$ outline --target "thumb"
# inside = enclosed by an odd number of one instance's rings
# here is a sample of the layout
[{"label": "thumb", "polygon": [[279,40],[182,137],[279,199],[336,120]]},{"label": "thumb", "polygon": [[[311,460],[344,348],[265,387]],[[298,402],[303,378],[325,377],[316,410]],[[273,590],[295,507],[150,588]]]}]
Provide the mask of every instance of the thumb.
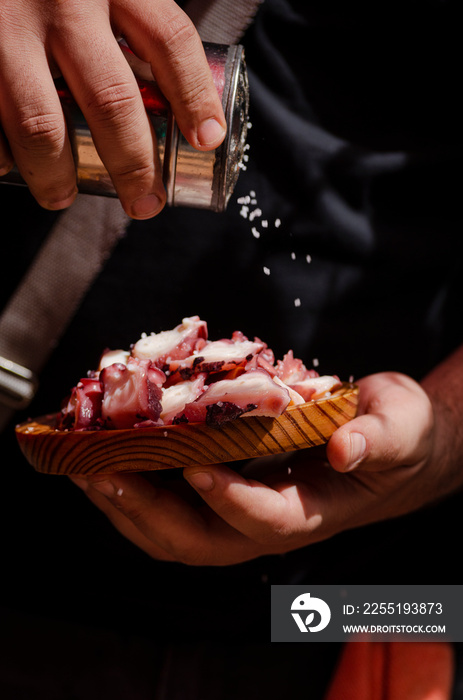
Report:
[{"label": "thumb", "polygon": [[331,465],[336,471],[345,472],[360,468],[372,471],[379,471],[399,466],[413,465],[425,457],[428,451],[432,432],[433,416],[431,404],[426,394],[419,384],[407,376],[396,373],[381,373],[365,378],[359,382],[360,388],[359,416],[337,430],[330,439],[327,448],[327,456]]}]

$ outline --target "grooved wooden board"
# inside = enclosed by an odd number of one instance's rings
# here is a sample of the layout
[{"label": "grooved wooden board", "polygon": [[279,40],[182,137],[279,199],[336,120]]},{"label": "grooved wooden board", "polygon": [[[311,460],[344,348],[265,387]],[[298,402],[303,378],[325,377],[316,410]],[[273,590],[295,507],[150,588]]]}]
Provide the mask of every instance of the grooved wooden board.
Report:
[{"label": "grooved wooden board", "polygon": [[17,440],[26,459],[37,471],[50,474],[84,475],[122,471],[143,471],[227,462],[302,449],[326,443],[334,431],[356,415],[358,400],[358,386],[346,384],[330,397],[290,408],[277,418],[251,416],[241,417],[218,428],[199,423],[151,428],[74,432],[58,431],[53,428],[55,415],[25,422],[16,427]]}]

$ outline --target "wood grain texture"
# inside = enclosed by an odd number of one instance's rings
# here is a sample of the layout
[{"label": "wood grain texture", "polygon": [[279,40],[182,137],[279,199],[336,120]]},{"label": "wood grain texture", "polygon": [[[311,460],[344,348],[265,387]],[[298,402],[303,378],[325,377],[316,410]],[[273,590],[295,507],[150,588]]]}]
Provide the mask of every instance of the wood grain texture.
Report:
[{"label": "wood grain texture", "polygon": [[138,429],[68,432],[58,431],[53,428],[55,415],[25,422],[16,427],[17,440],[26,459],[37,471],[50,474],[86,475],[119,471],[143,471],[211,464],[269,455],[306,448],[326,443],[334,431],[356,415],[358,400],[358,386],[346,384],[330,397],[290,408],[277,418],[251,416],[238,418],[217,429],[201,423]]}]

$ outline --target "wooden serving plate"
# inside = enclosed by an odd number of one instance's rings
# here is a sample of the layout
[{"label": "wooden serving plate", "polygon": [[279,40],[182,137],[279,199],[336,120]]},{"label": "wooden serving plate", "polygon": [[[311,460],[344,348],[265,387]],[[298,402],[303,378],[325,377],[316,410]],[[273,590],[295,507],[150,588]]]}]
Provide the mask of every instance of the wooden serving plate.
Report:
[{"label": "wooden serving plate", "polygon": [[251,458],[306,448],[326,443],[334,431],[357,415],[358,387],[351,384],[345,384],[330,397],[290,408],[277,418],[251,416],[238,418],[218,428],[201,423],[194,423],[152,428],[76,432],[54,430],[55,416],[49,416],[25,422],[15,427],[18,443],[27,460],[37,471],[50,474],[85,475],[124,471],[143,471],[211,464]]}]

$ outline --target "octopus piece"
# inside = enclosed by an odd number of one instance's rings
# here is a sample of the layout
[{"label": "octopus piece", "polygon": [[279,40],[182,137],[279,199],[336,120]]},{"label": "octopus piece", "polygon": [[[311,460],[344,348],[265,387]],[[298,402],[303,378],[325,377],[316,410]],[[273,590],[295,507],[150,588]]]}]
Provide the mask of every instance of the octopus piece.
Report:
[{"label": "octopus piece", "polygon": [[102,384],[98,379],[90,378],[82,378],[72,390],[68,399],[65,403],[58,418],[58,428],[63,430],[70,429],[77,431],[87,430],[98,426],[101,422],[101,407],[103,396],[103,388]]},{"label": "octopus piece", "polygon": [[183,319],[181,324],[170,330],[144,336],[137,341],[132,349],[132,356],[142,360],[149,360],[158,367],[162,369],[172,361],[186,358],[202,348],[206,342],[208,333],[206,321],[200,320],[199,316],[191,316]]},{"label": "octopus piece", "polygon": [[195,401],[204,391],[204,384],[207,376],[206,373],[201,373],[191,380],[180,382],[163,389],[162,394],[162,410],[160,417],[165,424],[172,423],[173,419],[183,410],[186,405]]},{"label": "octopus piece", "polygon": [[234,419],[243,414],[275,417],[280,415],[290,403],[291,399],[288,389],[277,384],[269,374],[263,370],[254,370],[231,380],[221,380],[212,384],[193,402],[185,405],[184,409],[175,417],[173,423],[190,422],[205,422],[209,425],[220,425],[225,421]]},{"label": "octopus piece", "polygon": [[232,370],[240,365],[244,365],[248,362],[265,347],[263,343],[246,340],[240,340],[224,339],[218,341],[208,342],[201,349],[188,357],[178,361],[171,361],[169,366],[170,372],[177,372],[179,376],[185,377],[189,374],[201,372],[215,372]]},{"label": "octopus piece", "polygon": [[332,392],[341,387],[342,383],[337,376],[331,376],[326,375],[322,376],[308,377],[306,379],[296,383],[289,384],[290,388],[294,390],[304,398],[304,401],[316,400],[330,396]]},{"label": "octopus piece", "polygon": [[116,363],[104,368],[100,374],[100,380],[103,386],[103,396],[101,414],[105,427],[118,429],[131,428],[136,424],[147,420],[155,424],[161,424],[160,417],[161,411],[162,385],[165,380],[165,375],[148,360],[140,360],[136,358],[129,358],[127,365]]},{"label": "octopus piece", "polygon": [[293,351],[290,350],[284,355],[283,360],[278,360],[276,364],[276,375],[286,384],[293,386],[298,383],[302,382],[311,377],[318,377],[318,372],[312,369],[310,370],[306,368],[306,367],[300,359],[294,358]]}]

